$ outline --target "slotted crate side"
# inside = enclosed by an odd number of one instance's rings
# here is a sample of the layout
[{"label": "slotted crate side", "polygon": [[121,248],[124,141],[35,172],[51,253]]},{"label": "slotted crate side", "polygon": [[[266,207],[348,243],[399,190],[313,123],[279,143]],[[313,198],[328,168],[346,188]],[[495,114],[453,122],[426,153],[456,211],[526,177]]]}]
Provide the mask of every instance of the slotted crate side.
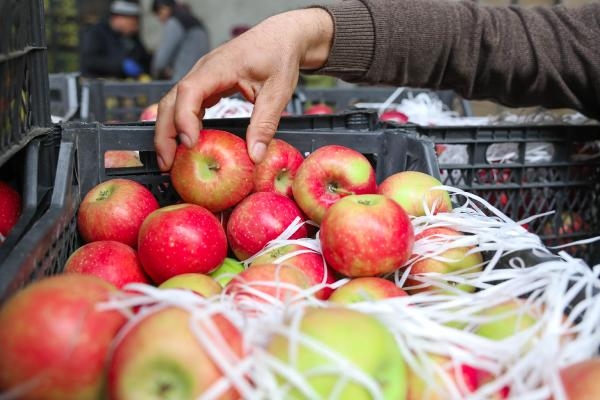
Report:
[{"label": "slotted crate side", "polygon": [[[554,211],[556,213],[538,218],[528,223],[529,230],[541,236],[547,246],[561,245],[577,240],[600,236],[600,146],[600,126],[594,125],[575,126],[571,125],[515,125],[508,126],[450,127],[417,127],[419,134],[432,140],[438,147],[440,171],[443,183],[460,188],[480,196],[512,218],[517,221],[536,215]],[[600,242],[566,249],[570,253],[583,258],[591,264],[600,262]]]}]

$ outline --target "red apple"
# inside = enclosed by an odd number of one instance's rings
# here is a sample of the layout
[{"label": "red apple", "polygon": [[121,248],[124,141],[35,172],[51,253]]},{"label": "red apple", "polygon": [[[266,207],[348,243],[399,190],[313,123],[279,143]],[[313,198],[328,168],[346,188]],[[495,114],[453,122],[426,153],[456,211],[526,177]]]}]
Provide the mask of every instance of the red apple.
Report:
[{"label": "red apple", "polygon": [[22,201],[21,196],[18,192],[5,182],[0,181],[0,245],[4,240],[4,239],[13,228],[21,214],[22,206]]},{"label": "red apple", "polygon": [[[300,244],[290,244],[274,248],[267,252],[253,259],[249,266],[272,263],[291,265],[303,271],[308,277],[312,286],[314,285],[331,284],[336,281],[334,271],[325,264],[322,255],[306,248]],[[318,298],[324,300],[328,299],[333,290],[329,287],[325,287],[314,295]],[[302,253],[290,256],[292,253],[306,251]]]},{"label": "red apple", "polygon": [[407,123],[409,119],[407,115],[399,111],[392,109],[388,109],[379,116],[379,120],[383,121],[396,123],[399,124],[403,124]]},{"label": "red apple", "polygon": [[137,244],[138,233],[142,223],[147,216],[159,207],[157,200],[149,189],[137,182],[126,179],[112,179],[99,184],[91,189],[85,196],[80,205],[77,218],[78,231],[86,242],[105,240],[113,240],[121,242],[135,248]]},{"label": "red apple", "polygon": [[227,242],[225,232],[217,218],[208,210],[197,205],[189,204],[179,204],[160,208],[149,215],[142,225],[139,236],[138,249],[139,258],[145,271],[157,285],[174,276],[191,272],[207,274],[217,268],[223,261],[227,254]]},{"label": "red apple", "polygon": [[592,400],[600,398],[600,358],[596,357],[575,363],[561,369],[560,376],[567,399],[572,400]]},{"label": "red apple", "polygon": [[299,206],[310,219],[319,225],[326,210],[334,203],[343,197],[352,194],[366,194],[375,193],[377,189],[375,173],[374,169],[366,157],[360,153],[347,147],[336,145],[327,145],[316,150],[307,157],[300,166],[292,185],[294,198]]},{"label": "red apple", "polygon": [[198,142],[194,148],[189,149],[182,144],[178,146],[172,168],[170,172],[172,184],[177,192],[185,202],[200,205],[214,212],[221,211],[234,206],[249,194],[253,188],[253,179],[254,165],[247,152],[245,140],[229,132],[218,130],[201,130]]},{"label": "red apple", "polygon": [[94,275],[111,283],[120,288],[129,283],[150,283],[149,279],[144,272],[138,258],[136,251],[132,248],[120,242],[114,241],[97,241],[86,244],[79,248],[68,258],[64,267],[64,272],[71,273],[78,273]]},{"label": "red apple", "polygon": [[383,278],[377,277],[360,277],[352,279],[347,283],[334,290],[328,301],[330,301],[341,304],[348,304],[366,301],[374,301],[394,297],[407,296],[407,293],[393,282]]},{"label": "red apple", "polygon": [[385,179],[378,187],[378,193],[394,199],[410,216],[421,216],[425,215],[423,203],[435,214],[439,212],[447,212],[452,210],[452,204],[448,192],[444,190],[431,190],[431,188],[438,186],[443,186],[441,182],[432,176],[418,171],[404,171],[392,175]]},{"label": "red apple", "polygon": [[[298,217],[304,220],[304,216],[293,200],[281,194],[273,192],[257,192],[248,196],[237,205],[232,212],[227,225],[227,236],[230,248],[238,259],[242,261],[262,250],[267,243],[276,238]],[[307,236],[307,229],[303,224],[289,239],[303,238]]]},{"label": "red apple", "polygon": [[104,157],[104,164],[105,168],[126,168],[139,167],[143,166],[140,160],[139,155],[137,151],[111,150],[105,152]]},{"label": "red apple", "polygon": [[325,115],[332,114],[334,113],[334,109],[330,106],[326,104],[321,102],[322,103],[316,103],[312,105],[305,109],[304,114],[307,115]]},{"label": "red apple", "polygon": [[256,165],[253,178],[254,182],[254,190],[257,192],[276,192],[292,198],[292,183],[298,169],[304,158],[298,149],[283,140],[277,139],[272,139],[267,148],[265,159]]},{"label": "red apple", "polygon": [[140,122],[141,121],[156,121],[158,113],[158,103],[153,103],[143,109],[139,117]]},{"label": "red apple", "polygon": [[391,272],[404,265],[411,254],[414,240],[413,228],[408,216],[400,206],[392,200],[382,195],[351,195],[338,201],[330,207],[325,214],[321,225],[320,238],[323,254],[328,265],[338,272],[348,277],[374,276]]},{"label": "red apple", "polygon": [[299,292],[308,288],[311,284],[309,277],[303,272],[295,267],[284,264],[261,264],[259,265],[253,265],[237,275],[227,284],[224,290],[239,299],[248,298],[254,301],[262,302],[266,301],[263,296],[284,302],[290,299],[298,296]]},{"label": "red apple", "polygon": [[222,287],[217,281],[208,275],[196,273],[186,273],[177,275],[170,278],[160,284],[159,288],[167,289],[171,288],[184,289],[190,290],[205,297],[211,297],[221,293]]},{"label": "red apple", "polygon": [[[187,310],[171,307],[149,314],[132,326],[116,344],[108,368],[108,388],[109,398],[113,400],[148,399],[196,399],[201,397],[228,373],[214,359],[211,352],[216,351],[224,358],[230,360],[231,368],[235,368],[244,355],[243,338],[240,331],[222,314],[207,315],[206,319],[194,318],[192,331],[192,316]],[[239,399],[239,395],[233,386],[229,383],[223,393],[212,399],[225,400]]]},{"label": "red apple", "polygon": [[0,392],[7,398],[40,400],[49,399],[98,399],[102,397],[105,381],[105,369],[108,355],[113,339],[125,322],[125,317],[119,311],[101,311],[97,309],[98,304],[106,300],[117,290],[113,285],[94,276],[78,274],[62,274],[32,283],[8,300],[0,310]]}]

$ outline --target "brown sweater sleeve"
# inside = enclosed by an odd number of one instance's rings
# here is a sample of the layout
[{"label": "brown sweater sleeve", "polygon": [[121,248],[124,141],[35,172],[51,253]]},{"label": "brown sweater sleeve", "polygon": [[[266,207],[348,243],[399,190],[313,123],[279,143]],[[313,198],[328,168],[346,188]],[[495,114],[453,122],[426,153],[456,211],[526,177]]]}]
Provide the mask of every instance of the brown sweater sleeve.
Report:
[{"label": "brown sweater sleeve", "polygon": [[332,75],[348,81],[436,89],[453,89],[468,99],[491,99],[510,106],[542,105],[548,107],[570,107],[596,118],[600,116],[600,2],[574,8],[560,6],[531,8],[482,6],[470,1],[418,0],[346,0],[323,6],[333,16],[335,33],[330,56],[324,67],[314,72]]}]

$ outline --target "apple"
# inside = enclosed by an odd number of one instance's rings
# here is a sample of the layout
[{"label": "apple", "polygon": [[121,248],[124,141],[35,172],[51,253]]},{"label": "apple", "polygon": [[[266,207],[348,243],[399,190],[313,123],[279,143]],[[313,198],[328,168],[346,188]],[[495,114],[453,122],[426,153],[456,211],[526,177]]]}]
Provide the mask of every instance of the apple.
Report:
[{"label": "apple", "polygon": [[156,284],[160,284],[174,276],[191,272],[207,274],[216,269],[223,261],[227,254],[227,241],[224,229],[216,217],[208,210],[200,206],[192,204],[177,204],[158,209],[149,215],[143,223],[139,233],[138,252],[140,260],[145,271]]},{"label": "apple", "polygon": [[535,324],[541,314],[541,310],[532,309],[531,306],[524,307],[524,301],[520,299],[513,299],[491,306],[479,314],[487,320],[477,324],[473,331],[476,334],[491,340],[502,340],[516,334],[529,328]]},{"label": "apple", "polygon": [[139,121],[156,121],[158,113],[158,103],[152,103],[143,109],[139,117]]},{"label": "apple", "polygon": [[148,215],[159,207],[157,200],[148,188],[133,180],[116,178],[100,183],[90,190],[81,201],[77,217],[77,227],[84,241],[89,242],[103,240],[115,240],[135,248],[137,244],[138,233],[142,223]]},{"label": "apple", "polygon": [[[229,245],[238,260],[243,261],[263,249],[266,244],[275,239],[298,217],[304,221],[304,216],[294,201],[284,195],[273,192],[257,192],[251,194],[244,199],[233,209],[227,224],[227,236]],[[294,239],[307,237],[307,227],[303,225],[289,237]]]},{"label": "apple", "polygon": [[341,274],[349,277],[374,276],[392,272],[401,267],[410,257],[414,241],[414,231],[408,216],[398,204],[385,196],[373,194],[371,195],[353,195],[345,197],[333,204],[326,212],[321,225],[320,239],[323,255],[328,265]]},{"label": "apple", "polygon": [[[315,394],[315,398],[335,398],[341,400],[363,400],[375,398],[361,383],[353,379],[340,379],[347,369],[352,368],[369,377],[378,384],[382,399],[393,400],[405,400],[407,388],[405,363],[395,338],[382,322],[370,315],[346,308],[338,307],[306,309],[299,322],[294,317],[294,329],[300,334],[286,335],[277,332],[270,340],[267,346],[268,352],[286,366],[303,375],[305,382]],[[280,394],[279,398],[292,399],[302,399],[309,398],[297,386],[277,369],[276,373],[281,386],[285,386],[287,390]],[[302,341],[303,336],[326,348],[344,360],[340,365],[325,354]]]},{"label": "apple", "polygon": [[[276,247],[254,258],[249,266],[255,265],[273,263],[279,263],[293,266],[303,271],[309,277],[311,286],[318,285],[328,285],[334,283],[336,280],[333,270],[326,265],[321,254],[308,249],[300,244],[287,244],[287,245]],[[314,294],[318,298],[324,300],[328,299],[333,290],[329,287],[325,287]],[[291,254],[297,252],[305,252],[294,255]]]},{"label": "apple", "polygon": [[280,139],[272,139],[268,145],[265,158],[259,163],[255,167],[253,178],[254,184],[254,190],[257,192],[276,192],[292,198],[292,183],[298,169],[304,158],[298,149],[286,142]]},{"label": "apple", "polygon": [[[191,327],[192,315],[185,309],[170,307],[149,314],[132,326],[115,345],[108,365],[108,388],[109,398],[114,400],[145,399],[198,399],[227,373],[214,360],[206,346],[218,352],[233,363],[244,356],[243,338],[239,330],[222,314],[206,315],[207,320],[198,318],[193,321],[194,331]],[[231,400],[240,398],[235,388],[229,385],[220,396],[211,398],[222,400]],[[196,335],[202,335],[201,342]]]},{"label": "apple", "polygon": [[222,264],[218,268],[208,274],[223,287],[229,282],[233,279],[233,277],[241,272],[245,269],[243,264],[239,261],[235,259],[230,257],[226,257]]},{"label": "apple", "polygon": [[560,372],[560,377],[567,399],[572,400],[591,400],[600,398],[600,357],[596,357],[580,361],[562,368]]},{"label": "apple", "polygon": [[393,282],[383,278],[377,277],[361,277],[352,279],[332,292],[329,301],[340,304],[349,304],[367,301],[375,301],[388,298],[407,296],[407,293]]},{"label": "apple", "polygon": [[325,103],[321,102],[320,103],[316,103],[306,108],[304,112],[305,115],[325,115],[332,114],[334,113],[334,109],[330,106]]},{"label": "apple", "polygon": [[424,202],[433,214],[441,212],[448,212],[452,210],[452,205],[449,194],[446,190],[431,190],[431,188],[443,185],[440,181],[432,176],[418,171],[402,171],[394,174],[386,178],[378,187],[378,193],[394,199],[410,216],[421,216],[425,215]]},{"label": "apple", "polygon": [[12,229],[17,222],[22,210],[22,199],[20,194],[6,182],[0,181],[0,245],[4,240],[4,239]]},{"label": "apple", "polygon": [[172,168],[170,172],[172,183],[176,191],[185,202],[200,205],[215,213],[234,206],[247,196],[253,189],[253,181],[254,165],[247,152],[245,140],[231,133],[220,130],[209,130],[205,129],[200,132],[200,137],[195,147],[189,149],[182,144],[178,145]]},{"label": "apple", "polygon": [[311,287],[311,282],[308,276],[298,268],[284,264],[259,264],[251,266],[234,277],[225,287],[225,292],[234,296],[238,299],[250,299],[255,302],[267,302],[265,298],[285,302],[298,296],[299,292]]},{"label": "apple", "polygon": [[222,290],[222,286],[214,279],[208,275],[197,273],[186,273],[174,276],[161,283],[158,287],[164,289],[174,288],[181,289],[187,289],[208,298],[219,294]]},{"label": "apple", "polygon": [[[405,288],[408,293],[412,294],[425,291],[432,290],[433,287],[410,288],[410,287],[424,284],[412,276],[427,273],[452,273],[463,270],[470,272],[477,272],[482,270],[483,264],[483,258],[480,252],[469,253],[473,248],[472,246],[451,248],[441,253],[438,257],[445,259],[443,260],[428,257],[414,263],[411,268],[410,274],[405,283]],[[434,228],[429,228],[416,235],[415,241],[422,240],[428,238],[435,238],[435,243],[441,246],[452,241],[464,236],[464,234],[454,229],[447,227],[438,227]],[[457,288],[466,292],[470,292],[474,290],[474,286],[467,284],[458,284]]]},{"label": "apple", "polygon": [[117,290],[113,285],[95,276],[79,274],[62,274],[45,278],[30,284],[5,302],[0,310],[0,389],[5,398],[13,398],[39,400],[50,399],[101,399],[105,382],[105,370],[108,354],[115,336],[127,320],[120,311],[101,311],[96,308],[98,304],[109,299]]},{"label": "apple", "polygon": [[409,119],[407,115],[397,110],[393,109],[389,109],[385,111],[379,116],[379,120],[383,121],[396,123],[399,124],[403,124],[408,123]]},{"label": "apple", "polygon": [[104,157],[104,164],[105,168],[123,168],[142,167],[143,165],[140,159],[137,151],[114,150],[110,150],[105,152]]},{"label": "apple", "polygon": [[311,220],[320,224],[325,212],[330,206],[343,197],[353,194],[369,194],[376,193],[377,188],[375,172],[369,161],[363,154],[347,147],[336,145],[328,145],[319,148],[309,155],[300,166],[292,185],[293,196],[298,205]]},{"label": "apple", "polygon": [[129,283],[150,283],[149,279],[144,272],[135,250],[129,246],[117,241],[97,241],[85,244],[72,253],[67,260],[64,267],[64,272],[69,273],[81,273],[94,275],[111,283],[120,288]]}]

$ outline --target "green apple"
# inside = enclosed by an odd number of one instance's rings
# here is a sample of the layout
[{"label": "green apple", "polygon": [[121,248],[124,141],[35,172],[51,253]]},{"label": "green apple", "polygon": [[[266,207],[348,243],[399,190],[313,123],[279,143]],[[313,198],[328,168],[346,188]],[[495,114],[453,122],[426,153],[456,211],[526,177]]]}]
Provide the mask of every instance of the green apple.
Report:
[{"label": "green apple", "polygon": [[[298,332],[319,343],[346,360],[349,365],[342,366],[340,372],[336,372],[336,365],[322,353],[299,341],[291,340],[287,335],[277,334],[272,337],[267,348],[271,354],[285,364],[304,376],[307,383],[320,399],[330,398],[335,392],[337,400],[355,400],[372,399],[372,394],[364,386],[355,380],[341,381],[341,376],[351,365],[376,382],[381,392],[382,399],[395,400],[405,400],[407,389],[407,380],[405,363],[395,338],[387,328],[373,316],[350,309],[339,307],[330,308],[307,308],[298,326]],[[291,385],[286,377],[278,375],[279,381],[285,391],[282,398],[289,399],[303,399],[307,397],[295,386]]]},{"label": "green apple", "polygon": [[532,309],[523,310],[524,302],[516,299],[507,301],[484,310],[480,315],[486,317],[490,317],[490,321],[481,323],[475,328],[474,333],[483,337],[493,340],[502,340],[511,336],[521,331],[528,329],[536,323],[538,319],[538,314]]},{"label": "green apple", "polygon": [[209,275],[215,280],[223,287],[227,285],[232,278],[244,270],[244,265],[239,261],[233,258],[227,257],[223,262],[216,270],[212,271]]},{"label": "green apple", "polygon": [[197,273],[186,273],[174,276],[163,282],[158,287],[162,289],[172,288],[185,289],[191,290],[207,298],[219,294],[222,290],[222,286],[213,278],[208,275]]}]

